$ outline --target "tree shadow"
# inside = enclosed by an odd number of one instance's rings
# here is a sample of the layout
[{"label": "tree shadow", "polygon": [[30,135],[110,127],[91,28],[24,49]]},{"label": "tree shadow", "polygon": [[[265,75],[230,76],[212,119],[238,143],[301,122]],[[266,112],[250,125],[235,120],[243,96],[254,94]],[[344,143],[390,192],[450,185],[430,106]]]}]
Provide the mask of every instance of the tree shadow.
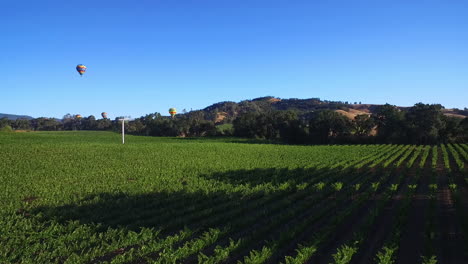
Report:
[{"label": "tree shadow", "polygon": [[189,192],[182,190],[174,192],[167,192],[163,191],[136,195],[130,195],[123,193],[104,193],[88,196],[76,203],[55,207],[48,207],[46,206],[34,208],[32,213],[35,214],[41,213],[43,220],[53,220],[61,223],[65,223],[69,221],[78,221],[82,224],[98,224],[100,230],[104,231],[110,228],[124,228],[129,230],[138,231],[144,228],[164,229],[168,232],[175,231],[188,227],[196,229],[200,224],[196,221],[191,222],[185,221],[180,221],[184,217],[195,212],[200,206],[213,207],[219,202],[227,200],[242,201],[241,196],[235,193],[215,192],[208,194],[202,191]]},{"label": "tree shadow", "polygon": [[[159,236],[166,238],[177,234],[184,230],[199,232],[191,237],[194,238],[211,229],[230,230],[227,234],[214,243],[212,247],[204,250],[203,254],[213,254],[213,248],[218,245],[227,246],[231,240],[244,239],[254,233],[252,247],[239,252],[234,259],[238,260],[252,249],[260,249],[268,241],[275,241],[317,214],[321,212],[314,225],[308,225],[305,232],[293,236],[275,258],[284,258],[285,254],[294,255],[297,244],[309,240],[315,232],[327,224],[327,219],[333,216],[339,208],[347,208],[354,198],[349,194],[337,196],[330,184],[322,190],[316,190],[313,184],[325,180],[338,180],[349,175],[350,171],[339,167],[334,169],[326,168],[301,168],[295,169],[279,168],[244,170],[236,170],[201,176],[215,185],[223,188],[193,189],[184,179],[178,191],[158,191],[140,194],[116,193],[103,193],[90,195],[76,202],[59,206],[33,206],[27,213],[44,222],[54,222],[65,226],[72,221],[82,225],[92,226],[95,233],[105,232],[111,229],[139,232],[147,228],[160,231]],[[106,254],[96,260],[109,260],[131,247],[120,252]],[[274,228],[266,232],[261,230],[273,224]]]},{"label": "tree shadow", "polygon": [[177,141],[186,142],[213,142],[211,141],[218,142],[228,143],[251,144],[262,144],[283,145],[292,145],[294,144],[289,144],[282,141],[276,140],[258,139],[246,138],[234,137],[214,136],[210,137],[206,136],[208,137],[185,137],[167,138],[169,139]]},{"label": "tree shadow", "polygon": [[246,138],[229,138],[225,141],[229,143],[249,144],[258,144],[281,145],[295,145],[293,144],[289,144],[283,141],[277,140],[260,139]]},{"label": "tree shadow", "polygon": [[340,168],[333,169],[325,168],[298,168],[294,169],[282,168],[272,168],[270,169],[258,169],[229,171],[220,173],[215,173],[208,175],[203,175],[204,178],[234,185],[249,185],[252,187],[268,184],[274,187],[277,187],[283,184],[297,185],[312,181],[311,176],[332,173],[340,173]]},{"label": "tree shadow", "polygon": [[[203,217],[218,213],[238,207],[248,207],[253,200],[261,199],[268,200],[268,196],[281,196],[283,192],[295,192],[299,190],[301,184],[313,182],[315,175],[332,174],[336,175],[340,173],[339,169],[334,170],[309,168],[287,169],[272,168],[268,169],[237,170],[201,176],[214,183],[212,185],[231,184],[233,189],[228,191],[229,187],[211,191],[191,189],[185,180],[181,180],[182,189],[175,191],[160,191],[135,195],[124,193],[103,193],[90,195],[74,203],[58,206],[44,206],[32,207],[30,214],[40,215],[41,219],[45,221],[53,220],[62,223],[70,221],[78,221],[82,224],[98,224],[103,231],[109,228],[124,228],[136,231],[142,228],[150,228],[163,229],[170,233],[185,227],[194,228],[200,228],[204,221]],[[231,220],[227,219],[222,226],[231,224]],[[269,185],[265,188],[259,187],[261,185]]]}]

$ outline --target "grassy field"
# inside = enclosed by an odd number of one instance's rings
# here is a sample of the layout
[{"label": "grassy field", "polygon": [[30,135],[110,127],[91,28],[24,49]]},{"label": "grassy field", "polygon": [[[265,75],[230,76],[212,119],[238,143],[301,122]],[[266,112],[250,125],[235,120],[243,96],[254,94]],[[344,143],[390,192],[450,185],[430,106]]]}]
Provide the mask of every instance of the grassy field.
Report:
[{"label": "grassy field", "polygon": [[267,144],[241,139],[200,139],[162,138],[127,136],[125,145],[121,144],[120,135],[108,132],[36,132],[32,133],[0,133],[0,263],[342,263],[468,263],[468,144],[449,144],[437,146],[383,145],[296,146]]}]

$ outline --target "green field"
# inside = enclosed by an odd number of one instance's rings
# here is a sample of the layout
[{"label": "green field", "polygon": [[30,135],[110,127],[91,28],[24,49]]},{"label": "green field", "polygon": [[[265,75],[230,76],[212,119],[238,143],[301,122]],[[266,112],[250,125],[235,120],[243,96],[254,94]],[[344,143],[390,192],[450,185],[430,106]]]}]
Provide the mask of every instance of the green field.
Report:
[{"label": "green field", "polygon": [[127,136],[125,145],[121,144],[120,134],[108,132],[33,132],[29,133],[0,133],[0,263],[281,263],[430,263],[430,257],[442,263],[467,263],[468,241],[468,144],[448,144],[437,146],[386,145],[295,146],[271,144],[233,138],[186,139]]}]

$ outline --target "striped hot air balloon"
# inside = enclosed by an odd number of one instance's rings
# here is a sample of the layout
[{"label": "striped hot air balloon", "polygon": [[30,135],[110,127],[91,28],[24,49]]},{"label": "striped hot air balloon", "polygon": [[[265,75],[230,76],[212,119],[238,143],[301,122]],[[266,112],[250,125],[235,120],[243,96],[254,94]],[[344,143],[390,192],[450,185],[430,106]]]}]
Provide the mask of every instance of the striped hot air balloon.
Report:
[{"label": "striped hot air balloon", "polygon": [[174,117],[176,114],[177,113],[176,108],[171,108],[170,107],[169,112],[172,118],[174,118]]},{"label": "striped hot air balloon", "polygon": [[101,115],[104,119],[107,119],[107,113],[106,112],[102,112]]},{"label": "striped hot air balloon", "polygon": [[79,64],[76,66],[76,69],[81,76],[84,74],[87,68],[85,65]]}]

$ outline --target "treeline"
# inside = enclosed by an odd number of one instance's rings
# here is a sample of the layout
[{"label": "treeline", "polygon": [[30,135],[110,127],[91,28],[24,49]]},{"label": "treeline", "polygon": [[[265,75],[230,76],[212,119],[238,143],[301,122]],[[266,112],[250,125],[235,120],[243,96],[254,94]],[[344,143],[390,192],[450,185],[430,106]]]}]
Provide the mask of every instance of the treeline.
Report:
[{"label": "treeline", "polygon": [[[189,137],[233,135],[232,131],[232,125],[228,125],[224,126],[231,128],[228,133],[223,133],[223,126],[215,125],[214,121],[204,120],[209,116],[202,111],[195,111],[182,115],[178,115],[178,117],[173,119],[166,116],[162,116],[158,113],[150,114],[126,122],[125,128],[126,132],[135,135],[158,136],[185,136]],[[55,131],[78,130],[96,130],[117,131],[121,131],[121,124],[118,116],[115,120],[107,119],[96,119],[93,115],[86,117],[78,117],[74,115],[67,114],[61,119],[43,117],[32,119],[22,119],[10,120],[6,118],[0,119],[0,131],[12,131],[16,130],[29,131]]]},{"label": "treeline", "polygon": [[[323,110],[304,112],[293,110],[246,111],[238,114],[235,118],[225,118],[220,121],[217,114],[212,111],[194,111],[177,115],[174,119],[162,116],[158,113],[151,114],[129,121],[125,126],[126,132],[134,135],[195,137],[208,136],[235,136],[286,142],[292,144],[367,144],[372,143],[433,144],[449,142],[468,142],[468,118],[463,118],[448,116],[442,113],[443,106],[436,104],[432,105],[419,103],[411,107],[403,109],[388,104],[377,107],[372,114],[357,115],[353,120],[333,110]],[[107,130],[120,131],[120,121],[107,119],[97,119],[93,116],[81,118],[67,114],[62,120],[46,118],[39,118],[31,120],[20,119],[12,121],[7,119],[0,119],[0,129],[7,130]]]},{"label": "treeline", "polygon": [[109,119],[97,119],[92,115],[88,117],[82,118],[78,118],[74,116],[67,114],[62,120],[54,118],[47,118],[43,117],[32,119],[22,119],[10,120],[6,118],[0,119],[0,130],[6,131],[13,130],[36,131],[52,131],[75,130],[113,130],[117,129],[117,125],[116,121],[112,121]]},{"label": "treeline", "polygon": [[[255,110],[241,112],[234,118],[225,118],[220,121],[216,111],[192,111],[181,115],[177,115],[175,119],[164,117],[157,113],[147,115],[129,122],[127,126],[128,132],[136,135],[157,136],[179,136],[188,137],[211,136],[233,136],[280,141],[292,144],[355,144],[384,143],[433,144],[449,142],[468,142],[468,118],[451,117],[443,114],[441,105],[435,104],[431,105],[419,103],[404,110],[389,104],[378,106],[370,115],[357,115],[353,120],[335,111],[327,109],[307,112],[295,110],[278,110],[265,107]],[[257,106],[250,103],[250,107]]]},{"label": "treeline", "polygon": [[329,110],[314,112],[299,116],[294,111],[276,111],[269,113],[248,113],[240,115],[233,123],[236,136],[255,138],[276,139],[295,144],[355,144],[378,143],[423,144],[434,144],[448,142],[468,142],[468,118],[451,117],[443,114],[441,105],[430,105],[420,103],[404,110],[388,104],[378,107],[373,114],[365,115],[357,115],[354,119],[350,119],[339,113]]}]

